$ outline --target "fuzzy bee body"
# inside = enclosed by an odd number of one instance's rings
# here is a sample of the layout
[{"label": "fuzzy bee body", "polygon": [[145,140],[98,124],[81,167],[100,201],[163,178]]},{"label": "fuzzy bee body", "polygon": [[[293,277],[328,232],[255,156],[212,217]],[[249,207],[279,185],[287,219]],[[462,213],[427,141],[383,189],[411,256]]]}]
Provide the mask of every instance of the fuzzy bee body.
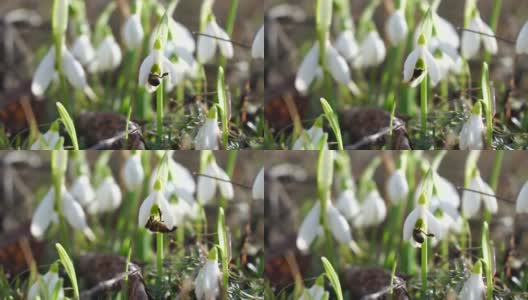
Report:
[{"label": "fuzzy bee body", "polygon": [[153,232],[164,233],[170,233],[175,231],[176,229],[176,227],[172,228],[173,229],[168,228],[165,224],[151,216],[148,220],[145,226],[148,229]]},{"label": "fuzzy bee body", "polygon": [[425,71],[421,68],[415,68],[413,72],[413,74],[411,80],[412,81],[413,81],[419,78],[424,72]]},{"label": "fuzzy bee body", "polygon": [[148,83],[151,85],[156,87],[160,85],[161,84],[161,80],[165,77],[169,75],[168,73],[165,73],[160,76],[160,75],[152,73],[150,73],[148,77]]},{"label": "fuzzy bee body", "polygon": [[434,234],[424,232],[422,229],[418,228],[414,228],[413,231],[413,238],[417,243],[422,244],[424,243],[426,237],[434,237]]}]

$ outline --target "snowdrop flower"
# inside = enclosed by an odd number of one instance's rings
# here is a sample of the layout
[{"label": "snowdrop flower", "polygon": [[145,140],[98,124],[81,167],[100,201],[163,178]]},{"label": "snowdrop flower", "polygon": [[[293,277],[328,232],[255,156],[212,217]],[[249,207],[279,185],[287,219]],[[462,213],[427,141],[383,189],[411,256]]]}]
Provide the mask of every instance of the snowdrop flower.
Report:
[{"label": "snowdrop flower", "polygon": [[[297,247],[300,251],[305,253],[308,252],[310,246],[317,236],[321,236],[324,232],[320,222],[320,217],[321,211],[320,202],[318,201],[306,216],[300,226],[296,242]],[[350,245],[352,242],[352,237],[350,228],[344,216],[340,214],[337,208],[334,207],[331,201],[327,201],[326,210],[326,218],[330,231],[337,241],[346,245]]]},{"label": "snowdrop flower", "polygon": [[386,188],[389,199],[393,204],[397,204],[406,199],[409,193],[409,188],[405,174],[402,169],[398,169],[390,176],[387,182]]},{"label": "snowdrop flower", "polygon": [[94,61],[90,64],[89,69],[91,73],[98,72],[103,72],[112,71],[116,69],[121,63],[122,59],[122,54],[121,50],[119,46],[111,34],[106,36],[99,46],[96,51],[96,56]]},{"label": "snowdrop flower", "polygon": [[[460,40],[456,29],[450,22],[445,19],[441,17],[435,12],[433,12],[434,32],[433,32],[441,42],[448,45],[455,50],[459,48],[460,44]],[[423,27],[423,23],[421,23],[415,28],[417,28],[414,34],[414,39],[416,45],[421,34],[421,28]]]},{"label": "snowdrop flower", "polygon": [[130,16],[126,22],[122,30],[122,34],[123,40],[125,44],[128,49],[135,49],[141,46],[144,36],[144,31],[141,22],[139,14],[135,13]]},{"label": "snowdrop flower", "polygon": [[460,133],[459,137],[460,141],[459,144],[460,150],[479,150],[484,148],[484,141],[483,137],[485,128],[481,115],[482,111],[482,106],[479,100],[473,107],[469,118],[464,124]]},{"label": "snowdrop flower", "polygon": [[86,206],[90,204],[95,197],[95,193],[89,179],[88,175],[79,175],[75,180],[71,188],[71,194],[82,206]]},{"label": "snowdrop flower", "polygon": [[353,62],[353,67],[361,69],[361,68],[376,67],[382,63],[386,56],[386,49],[385,45],[383,41],[376,30],[372,29],[362,41],[359,49],[359,53],[357,57]]},{"label": "snowdrop flower", "polygon": [[[83,90],[89,97],[93,97],[93,92],[87,83],[86,75],[81,65],[74,57],[64,44],[62,45],[61,70],[70,84],[74,87]],[[34,95],[39,97],[44,95],[44,93],[54,79],[58,78],[57,70],[55,68],[55,48],[53,45],[38,66],[34,75],[31,87],[32,92]]]},{"label": "snowdrop flower", "polygon": [[211,18],[205,29],[205,34],[210,36],[200,35],[198,39],[198,45],[197,56],[199,61],[203,64],[207,63],[213,59],[216,52],[217,47],[219,48],[222,55],[227,58],[232,58],[234,50],[229,36],[226,31],[221,28],[217,23],[214,17],[212,15]]},{"label": "snowdrop flower", "polygon": [[130,191],[135,191],[140,187],[143,182],[145,176],[140,154],[136,152],[129,157],[125,163],[124,167],[122,171],[122,177],[126,187]]},{"label": "snowdrop flower", "polygon": [[408,32],[408,26],[406,21],[404,12],[402,9],[398,9],[390,16],[386,24],[386,32],[389,40],[393,46],[399,45],[400,43],[404,41],[407,36]]},{"label": "snowdrop flower", "polygon": [[108,175],[96,189],[96,195],[94,200],[88,208],[88,212],[91,214],[105,213],[115,211],[120,205],[122,201],[122,194],[119,186],[111,175]]},{"label": "snowdrop flower", "polygon": [[[167,156],[169,156],[168,162],[169,168],[169,180],[166,184],[165,189],[165,194],[167,199],[169,199],[174,195],[179,198],[183,198],[189,203],[196,202],[193,195],[196,190],[196,184],[192,175],[190,171],[186,168],[174,160],[172,156],[172,150]],[[156,185],[157,178],[155,176],[151,176],[150,183],[150,192],[153,192]],[[158,169],[157,167],[151,174],[158,174]]]},{"label": "snowdrop flower", "polygon": [[[293,145],[292,150],[314,150],[319,149],[319,146],[324,136],[324,132],[322,128],[323,124],[322,118],[318,118],[310,129],[303,131],[297,139]],[[324,148],[327,148],[327,145],[325,143]]]},{"label": "snowdrop flower", "polygon": [[494,34],[491,28],[486,24],[482,20],[479,13],[475,9],[473,18],[467,28],[473,31],[480,32],[487,35],[482,35],[478,33],[468,31],[464,31],[462,35],[462,45],[461,50],[462,54],[465,58],[469,59],[475,56],[480,48],[481,42],[482,41],[486,50],[491,54],[496,54],[498,50],[497,42],[495,37],[493,37]]},{"label": "snowdrop flower", "polygon": [[[83,232],[89,240],[93,240],[96,238],[86,222],[86,217],[81,205],[80,205],[66,189],[66,187],[62,184],[59,206],[63,215],[65,216],[67,222],[74,228]],[[57,223],[58,221],[58,215],[55,211],[55,189],[52,187],[45,196],[43,200],[41,201],[34,214],[31,225],[31,234],[38,239],[42,238],[46,230],[52,222]]]},{"label": "snowdrop flower", "polygon": [[162,48],[161,42],[158,38],[154,44],[150,54],[145,58],[140,67],[139,74],[139,80],[138,84],[145,87],[150,94],[157,90],[163,77],[168,76],[169,80],[173,81],[181,79],[182,70],[178,70],[174,64],[166,57],[164,55],[164,51]]},{"label": "snowdrop flower", "polygon": [[[38,279],[33,284],[30,288],[27,295],[27,300],[46,299],[58,299],[60,300],[65,299],[64,295],[63,282],[58,275],[58,266],[56,263],[51,266],[49,271],[45,275]],[[57,289],[57,298],[53,298]]]},{"label": "snowdrop flower", "polygon": [[528,182],[526,182],[521,189],[517,198],[516,205],[516,213],[520,214],[523,213],[528,213]]},{"label": "snowdrop flower", "polygon": [[384,201],[377,190],[372,190],[366,197],[364,201],[361,206],[360,212],[354,221],[354,226],[359,227],[368,227],[377,225],[381,224],[384,220],[387,213],[387,209]]},{"label": "snowdrop flower", "polygon": [[[320,49],[319,42],[315,42],[313,46],[309,51],[303,60],[300,66],[296,77],[295,84],[296,89],[301,93],[304,94],[308,91],[310,85],[318,74],[322,74],[320,57],[319,53]],[[325,52],[324,63],[334,80],[345,85],[354,93],[359,93],[358,89],[354,82],[351,79],[350,70],[345,60],[333,46],[332,46],[328,40],[325,45]]]},{"label": "snowdrop flower", "polygon": [[345,216],[347,220],[352,220],[360,211],[360,207],[356,197],[353,189],[346,189],[339,194],[337,202],[337,207],[340,212]]},{"label": "snowdrop flower", "polygon": [[461,291],[459,295],[460,299],[471,300],[483,300],[486,288],[483,280],[482,273],[482,266],[480,261],[477,261],[472,268],[470,277],[465,282]]},{"label": "snowdrop flower", "polygon": [[264,198],[264,187],[265,181],[264,183],[265,176],[264,178],[265,174],[264,167],[262,167],[255,178],[253,183],[252,190],[252,198],[255,200],[263,200]]},{"label": "snowdrop flower", "polygon": [[196,150],[219,150],[219,138],[221,131],[218,124],[217,117],[217,111],[216,107],[212,107],[208,113],[207,118],[205,122],[199,130],[196,136],[194,141]]},{"label": "snowdrop flower", "polygon": [[425,37],[422,35],[419,40],[418,45],[408,56],[404,64],[403,76],[405,82],[409,83],[411,87],[415,87],[423,81],[427,74],[431,77],[431,85],[435,86],[440,80],[440,73],[435,59],[428,49],[426,44]]},{"label": "snowdrop flower", "polygon": [[252,57],[256,59],[259,58],[264,59],[265,57],[265,48],[264,50],[265,44],[265,28],[263,24],[260,29],[258,31],[254,39],[252,46]]},{"label": "snowdrop flower", "polygon": [[207,262],[205,264],[200,270],[195,280],[195,295],[198,300],[212,300],[216,299],[219,295],[220,291],[220,287],[221,273],[217,260],[218,256],[217,249],[213,248],[209,253]]},{"label": "snowdrop flower", "polygon": [[319,300],[328,299],[329,295],[329,293],[328,292],[324,290],[324,277],[319,277],[316,281],[314,285],[308,289],[305,288],[302,294],[299,298],[298,300]]},{"label": "snowdrop flower", "polygon": [[157,180],[155,185],[154,190],[143,202],[140,207],[138,221],[139,226],[147,228],[146,227],[150,220],[154,219],[166,226],[170,230],[174,229],[176,225],[176,221],[172,212],[171,206],[165,197],[164,193],[161,189],[161,184],[159,180]]},{"label": "snowdrop flower", "polygon": [[523,54],[528,54],[528,22],[526,22],[523,26],[518,36],[516,43],[516,54],[520,55]]},{"label": "snowdrop flower", "polygon": [[359,48],[353,32],[350,28],[341,32],[338,36],[336,42],[336,48],[339,53],[348,61],[353,61],[354,57],[358,54]]},{"label": "snowdrop flower", "polygon": [[95,51],[93,47],[87,34],[81,34],[75,41],[72,48],[72,53],[74,57],[78,59],[78,60],[82,65],[86,65],[90,63],[94,59],[95,55]]},{"label": "snowdrop flower", "polygon": [[59,128],[57,123],[54,123],[46,133],[40,135],[35,142],[31,145],[30,150],[46,150],[63,149],[62,145],[63,143],[63,138],[60,137],[59,132]]},{"label": "snowdrop flower", "polygon": [[211,155],[209,162],[205,168],[203,172],[205,176],[200,176],[198,180],[197,197],[199,201],[203,204],[208,204],[212,200],[215,195],[217,186],[219,190],[221,195],[228,200],[233,199],[234,195],[233,186],[228,175],[224,170],[219,167],[213,157]]},{"label": "snowdrop flower", "polygon": [[411,211],[404,222],[403,233],[403,239],[410,242],[413,247],[421,247],[425,239],[429,236],[439,240],[443,238],[444,231],[442,226],[429,210],[427,207],[427,202],[424,194],[422,195],[417,206]]},{"label": "snowdrop flower", "polygon": [[484,182],[479,173],[475,168],[475,170],[469,185],[469,189],[473,190],[478,192],[464,191],[462,199],[462,211],[463,215],[467,218],[471,218],[475,216],[480,209],[481,201],[483,201],[485,206],[486,210],[493,214],[497,213],[498,209],[498,206],[493,189],[485,182]]}]

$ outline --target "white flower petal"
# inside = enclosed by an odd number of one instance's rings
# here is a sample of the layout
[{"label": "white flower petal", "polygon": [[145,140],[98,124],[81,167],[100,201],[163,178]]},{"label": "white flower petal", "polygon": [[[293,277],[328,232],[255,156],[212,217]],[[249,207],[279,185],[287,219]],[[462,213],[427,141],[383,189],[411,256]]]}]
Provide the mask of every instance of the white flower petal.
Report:
[{"label": "white flower petal", "polygon": [[418,208],[416,208],[411,211],[407,217],[404,222],[403,231],[403,240],[408,241],[414,240],[413,237],[413,231],[415,227],[417,221],[421,216],[420,217],[420,212]]},{"label": "white flower petal", "polygon": [[300,66],[296,77],[295,84],[296,89],[302,94],[304,94],[307,92],[309,87],[316,75],[318,67],[319,51],[319,46],[317,41],[307,54],[303,60]]},{"label": "white flower petal", "polygon": [[92,231],[91,231],[86,222],[86,216],[80,204],[76,202],[69,192],[63,187],[61,198],[61,203],[62,211],[65,217],[68,222],[72,227],[81,231],[85,234],[88,239],[93,240],[95,238]]},{"label": "white flower petal", "polygon": [[337,207],[342,214],[349,220],[350,220],[354,217],[360,212],[360,208],[354,192],[352,189],[347,189],[339,194],[338,200],[337,203]]},{"label": "white flower petal", "polygon": [[32,92],[35,96],[43,96],[45,91],[55,76],[55,48],[51,47],[48,52],[44,57],[37,68],[34,75],[31,88]]},{"label": "white flower petal", "polygon": [[263,24],[255,36],[252,46],[252,57],[256,59],[257,58],[265,59],[265,28]]},{"label": "white flower petal", "polygon": [[340,83],[347,85],[351,80],[350,71],[345,59],[339,55],[338,51],[330,45],[328,43],[326,50],[326,61],[328,69],[335,80]]},{"label": "white flower petal", "polygon": [[81,175],[75,179],[74,183],[71,188],[71,193],[74,198],[82,205],[86,206],[86,205],[90,204],[95,197],[95,193],[90,182],[90,179],[85,175]]},{"label": "white flower petal", "polygon": [[386,24],[386,29],[387,35],[392,45],[397,45],[404,41],[408,33],[408,27],[403,10],[396,10],[389,18]]},{"label": "white flower petal", "polygon": [[144,32],[139,15],[134,14],[129,17],[124,26],[122,30],[122,35],[126,46],[130,49],[134,49],[140,47],[144,37]]},{"label": "white flower petal", "polygon": [[420,57],[420,52],[419,48],[415,48],[409,55],[405,61],[404,65],[403,76],[404,82],[410,82],[412,78],[416,65],[417,62]]},{"label": "white flower petal", "polygon": [[201,202],[202,204],[206,204],[210,202],[213,198],[215,194],[217,181],[213,178],[217,176],[217,175],[212,164],[206,166],[203,174],[208,176],[199,176],[198,180],[197,195],[197,200]]},{"label": "white flower petal", "polygon": [[516,213],[520,214],[523,213],[528,213],[528,182],[526,182],[522,187],[517,198],[516,203]]},{"label": "white flower petal", "polygon": [[139,211],[138,220],[138,225],[142,227],[145,227],[151,215],[151,209],[155,202],[155,196],[152,192],[143,202],[140,207]]},{"label": "white flower petal", "polygon": [[265,183],[264,179],[264,172],[265,174],[264,167],[262,168],[261,168],[254,180],[252,188],[252,198],[255,200],[263,200],[264,198],[264,187]]},{"label": "white flower petal", "polygon": [[351,30],[346,30],[341,32],[338,37],[336,41],[336,48],[343,57],[348,61],[353,60],[354,56],[358,54],[359,50],[357,43]]},{"label": "white flower petal", "polygon": [[144,178],[144,172],[143,167],[141,162],[141,158],[139,154],[135,154],[130,157],[126,160],[122,173],[122,177],[126,187],[129,191],[133,191],[139,188],[143,182]]},{"label": "white flower petal", "polygon": [[[204,64],[212,60],[215,54],[217,45],[217,40],[208,36],[200,35],[198,38],[198,42],[197,57],[200,62]],[[212,36],[216,36],[215,28],[211,21],[207,26],[205,30],[205,34]]]},{"label": "white flower petal", "polygon": [[76,40],[73,45],[72,49],[72,53],[79,61],[82,65],[86,65],[94,59],[95,55],[95,51],[91,43],[88,35],[82,33]]},{"label": "white flower petal", "polygon": [[221,180],[217,180],[217,182],[221,195],[228,200],[233,199],[234,195],[233,184],[232,186],[231,180],[228,175],[224,170],[214,163],[214,165],[216,176],[216,177]]},{"label": "white flower petal", "polygon": [[[464,31],[462,35],[462,46],[461,51],[463,56],[468,59],[474,57],[477,53],[480,47],[481,39],[479,34],[472,32]],[[477,19],[473,19],[469,25],[469,29],[475,31],[479,32],[481,28],[479,27]]]},{"label": "white flower petal", "polygon": [[523,54],[528,54],[528,22],[526,22],[523,26],[517,38],[516,45],[516,52],[518,55]]},{"label": "white flower petal", "polygon": [[481,35],[481,38],[486,49],[490,54],[496,54],[498,51],[498,47],[496,38],[494,37],[494,33],[490,26],[489,26],[480,19],[479,18],[480,30],[480,31],[487,35]]},{"label": "white flower petal", "polygon": [[196,189],[196,184],[192,175],[190,171],[186,168],[171,158],[169,161],[169,171],[173,182],[176,188],[179,188],[187,191],[191,194],[195,194],[194,193]]},{"label": "white flower petal", "polygon": [[38,239],[41,239],[52,220],[54,212],[54,188],[50,188],[45,196],[37,208],[32,219],[30,230],[33,236]]},{"label": "white flower petal", "polygon": [[148,82],[147,81],[152,67],[154,63],[154,58],[152,54],[150,54],[145,58],[140,67],[139,74],[139,78],[138,85],[141,86],[147,86]]},{"label": "white flower petal", "polygon": [[427,71],[431,79],[431,83],[433,87],[437,85],[441,78],[440,76],[440,72],[436,63],[436,61],[432,55],[428,50],[428,49],[424,47],[423,52],[425,60],[425,62],[427,66]]},{"label": "white flower petal", "polygon": [[342,216],[339,212],[331,203],[327,203],[327,216],[328,224],[329,228],[336,240],[348,246],[352,242],[352,237],[350,227],[346,220],[344,216]]},{"label": "white flower petal", "polygon": [[321,231],[321,227],[319,223],[320,215],[320,205],[318,201],[305,217],[298,231],[298,235],[296,241],[297,248],[304,253],[308,252],[311,244],[317,236]]},{"label": "white flower petal", "polygon": [[76,88],[80,89],[84,91],[87,86],[87,82],[86,75],[82,66],[65,47],[62,52],[62,67],[66,78],[71,85]]}]

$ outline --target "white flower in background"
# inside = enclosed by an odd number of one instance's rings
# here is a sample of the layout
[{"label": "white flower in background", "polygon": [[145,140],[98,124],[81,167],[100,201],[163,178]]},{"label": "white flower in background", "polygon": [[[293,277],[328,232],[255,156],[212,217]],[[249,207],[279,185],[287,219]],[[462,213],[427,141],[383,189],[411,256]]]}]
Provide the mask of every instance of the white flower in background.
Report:
[{"label": "white flower in background", "polygon": [[399,45],[401,43],[406,39],[408,32],[408,26],[406,21],[404,12],[402,9],[398,9],[390,16],[386,24],[386,32],[389,40],[393,46]]},{"label": "white flower in background", "polygon": [[[95,240],[95,237],[93,233],[86,223],[86,217],[81,205],[80,205],[66,189],[65,185],[62,185],[59,205],[62,214],[66,219],[67,222],[74,228],[83,232],[89,240]],[[55,189],[52,187],[45,196],[43,200],[41,201],[34,214],[31,225],[31,234],[38,239],[42,238],[46,230],[52,222],[58,222],[58,215],[55,211]]]},{"label": "white flower in background", "polygon": [[461,291],[459,295],[460,299],[469,300],[483,300],[486,288],[483,280],[482,273],[482,266],[480,261],[477,261],[472,268],[470,277],[466,280]]},{"label": "white flower in background", "polygon": [[360,45],[359,52],[356,59],[353,62],[353,66],[360,69],[364,68],[373,67],[379,66],[384,60],[386,56],[386,49],[385,45],[383,41],[376,30],[371,30],[363,40]]},{"label": "white flower in background", "polygon": [[232,58],[234,53],[233,46],[230,40],[230,38],[226,31],[221,28],[217,23],[214,17],[211,17],[211,19],[207,25],[204,33],[209,36],[200,35],[198,39],[198,43],[197,56],[199,61],[203,64],[207,63],[213,59],[216,52],[217,47],[219,48],[222,55],[227,58]]},{"label": "white flower in background", "polygon": [[142,165],[140,153],[135,152],[128,158],[122,170],[122,177],[126,187],[130,191],[135,191],[140,187],[143,182],[145,174],[144,175],[144,170]]},{"label": "white flower in background", "polygon": [[233,199],[234,195],[233,186],[231,180],[226,172],[218,166],[214,158],[211,158],[209,162],[205,168],[203,172],[204,176],[199,176],[198,182],[197,193],[197,199],[204,205],[209,203],[215,196],[217,187],[224,198],[229,200]]},{"label": "white flower in background", "polygon": [[519,33],[518,37],[516,41],[516,54],[520,55],[523,54],[528,54],[528,22],[526,22]]},{"label": "white flower in background", "polygon": [[424,195],[422,195],[417,206],[411,211],[405,220],[403,230],[403,239],[410,242],[413,247],[421,247],[426,238],[429,236],[439,240],[443,239],[444,230],[442,226],[430,211],[427,206],[427,202]]},{"label": "white flower in background", "polygon": [[[301,64],[297,73],[295,84],[296,89],[302,94],[305,94],[308,90],[310,85],[318,74],[322,74],[320,58],[320,49],[319,42],[315,42],[313,46],[306,55]],[[326,67],[336,82],[346,85],[352,93],[359,93],[358,89],[354,82],[351,79],[350,70],[345,60],[333,46],[327,40],[325,47],[325,63]]]},{"label": "white flower in background", "polygon": [[49,130],[45,133],[40,135],[35,142],[31,145],[30,150],[48,150],[63,149],[62,145],[63,141],[59,134],[59,130],[57,125],[52,125]]},{"label": "white flower in background", "polygon": [[528,182],[526,182],[521,189],[517,198],[516,205],[516,213],[520,214],[523,213],[528,213]]},{"label": "white flower in background", "polygon": [[206,120],[200,129],[199,129],[194,141],[196,151],[197,150],[219,150],[219,139],[221,132],[218,124],[217,117],[217,110],[215,106],[209,110]]},{"label": "white flower in background", "polygon": [[196,48],[196,44],[194,38],[192,34],[185,26],[171,18],[169,20],[169,28],[171,35],[171,39],[168,41],[174,43],[175,47],[184,49],[191,54],[195,52]]},{"label": "white flower in background", "polygon": [[[140,67],[138,84],[145,87],[150,94],[157,90],[163,77],[167,75],[170,81],[177,81],[181,78],[183,70],[179,70],[165,55],[161,45],[161,40],[156,40],[150,54],[145,58]],[[153,75],[155,78],[151,80]]]},{"label": "white flower in background", "polygon": [[[317,236],[324,234],[323,229],[320,223],[320,215],[321,213],[320,202],[318,201],[306,216],[303,221],[299,229],[296,244],[298,249],[302,252],[308,252],[310,246]],[[337,208],[334,207],[331,201],[327,201],[326,210],[326,218],[329,229],[332,234],[337,241],[346,245],[350,246],[352,242],[352,237],[350,227],[347,222],[345,217],[341,215]]]},{"label": "white flower in background", "polygon": [[359,52],[359,47],[357,42],[354,36],[354,32],[350,29],[348,29],[341,32],[338,36],[335,45],[338,52],[348,61],[352,61]]},{"label": "white flower in background", "polygon": [[[322,119],[317,119],[314,124],[311,128],[307,130],[303,130],[300,135],[292,146],[292,150],[318,150],[322,139],[324,135],[324,132],[322,128],[323,124],[322,123]],[[325,143],[324,148],[327,148],[327,145]]]},{"label": "white flower in background", "polygon": [[[461,53],[465,58],[469,59],[475,56],[478,52],[482,41],[486,50],[491,54],[496,54],[498,50],[497,42],[492,29],[488,25],[484,23],[480,16],[478,12],[475,11],[474,14],[475,14],[468,27],[471,31],[481,32],[477,33],[468,31],[464,31],[462,35],[462,40]],[[479,34],[481,33],[486,35]]]},{"label": "white flower in background", "polygon": [[90,38],[87,34],[81,34],[75,41],[72,48],[72,53],[74,57],[78,59],[79,62],[83,65],[88,65],[95,57],[95,52],[94,48],[91,43]]},{"label": "white flower in background", "polygon": [[360,206],[358,202],[353,189],[346,189],[339,194],[336,206],[341,213],[345,216],[347,220],[352,220],[360,211]]},{"label": "white flower in background", "polygon": [[164,193],[161,189],[161,184],[157,181],[153,191],[143,202],[140,207],[138,219],[138,226],[145,227],[151,218],[155,219],[159,222],[163,224],[170,230],[174,229],[176,225],[176,221],[172,212],[172,208],[171,206],[165,197]]},{"label": "white flower in background", "polygon": [[197,219],[200,213],[200,209],[198,203],[194,202],[190,203],[186,200],[177,196],[174,192],[169,195],[170,198],[167,198],[169,202],[171,207],[171,211],[175,222],[175,226],[183,226],[188,219],[194,220]]},{"label": "white flower in background", "polygon": [[141,46],[144,36],[144,31],[141,22],[140,17],[137,13],[131,15],[126,22],[122,30],[122,34],[123,40],[125,44],[128,49],[135,49]]},{"label": "white flower in background", "polygon": [[220,290],[221,271],[220,270],[217,259],[218,259],[217,249],[213,248],[209,253],[207,261],[203,267],[200,270],[195,280],[195,295],[198,300],[214,300],[219,296]]},{"label": "white flower in background", "polygon": [[427,74],[429,74],[431,81],[432,86],[435,86],[440,80],[440,73],[435,59],[428,49],[423,35],[419,40],[418,45],[409,55],[406,60],[404,64],[403,76],[404,82],[409,83],[411,87],[415,87],[423,81]]},{"label": "white flower in background", "polygon": [[92,201],[95,197],[95,193],[89,179],[88,175],[79,175],[75,180],[71,188],[71,193],[74,198],[83,206],[88,206]]},{"label": "white flower in background", "polygon": [[[435,12],[433,12],[433,20],[435,29],[433,33],[441,42],[447,44],[451,48],[455,50],[459,48],[460,44],[460,39],[458,33],[456,29],[450,22],[445,19],[441,17]],[[416,28],[414,35],[415,46],[417,44],[420,36],[422,32],[423,23],[420,23]]]},{"label": "white flower in background", "polygon": [[[168,200],[173,196],[184,199],[190,204],[195,202],[194,194],[196,190],[196,184],[192,175],[190,171],[186,168],[177,162],[172,158],[174,152],[170,150],[168,163],[169,167],[169,179],[165,187],[165,195]],[[150,182],[150,192],[153,192],[156,184],[156,177],[151,175]],[[158,168],[155,168],[152,174],[158,174]]]},{"label": "white flower in background", "polygon": [[485,131],[485,127],[481,116],[482,110],[482,106],[480,102],[477,102],[473,107],[469,118],[464,124],[460,133],[459,138],[459,146],[460,150],[479,150],[484,148],[484,141],[483,136]]},{"label": "white flower in background", "polygon": [[354,226],[359,227],[368,227],[378,225],[382,223],[385,219],[387,212],[386,204],[381,196],[377,190],[372,190],[366,197],[361,205],[360,211],[354,220]]},{"label": "white flower in background", "polygon": [[394,204],[400,203],[406,199],[409,193],[409,188],[405,174],[402,169],[398,169],[392,173],[387,182],[386,187],[387,194],[390,201]]},{"label": "white flower in background", "polygon": [[252,198],[255,200],[263,200],[264,198],[265,171],[264,167],[262,167],[255,178],[253,183],[252,190]]},{"label": "white flower in background", "polygon": [[[458,207],[460,206],[460,198],[454,185],[439,175],[435,172],[433,175],[434,184],[433,193],[429,202],[429,209],[437,218],[440,224],[442,224],[445,232],[452,230],[458,233],[462,230],[463,221],[458,211]],[[422,189],[417,189],[415,190],[419,191]]]},{"label": "white flower in background", "polygon": [[87,209],[90,214],[96,214],[115,211],[120,205],[122,201],[122,194],[119,186],[111,175],[107,175],[104,179],[101,184],[97,187],[96,191],[96,195],[94,200]]},{"label": "white flower in background", "polygon": [[315,284],[311,287],[309,289],[305,288],[302,293],[298,300],[319,300],[328,299],[329,295],[329,293],[328,292],[324,290],[324,277],[321,277],[316,280]]},{"label": "white flower in background", "polygon": [[[89,97],[93,97],[93,92],[89,86],[88,86],[85,72],[82,67],[81,63],[78,62],[64,44],[62,47],[61,67],[61,71],[64,75],[69,83],[75,88],[83,90]],[[52,81],[58,77],[57,71],[55,69],[55,48],[53,45],[40,63],[35,72],[32,83],[31,89],[33,94],[38,97],[43,96],[46,90]]]},{"label": "white flower in background", "polygon": [[258,31],[254,39],[252,46],[252,57],[256,59],[259,58],[264,59],[265,57],[265,28],[263,24]]},{"label": "white flower in background", "polygon": [[[27,295],[27,300],[46,299],[55,299],[59,300],[66,299],[64,296],[63,281],[59,278],[58,271],[58,264],[53,264],[48,272],[43,276],[39,274],[37,279],[30,288]],[[54,291],[58,291],[57,295]],[[56,295],[56,298],[53,296]]]},{"label": "white flower in background", "polygon": [[477,169],[473,175],[468,188],[474,191],[465,190],[463,193],[462,202],[462,211],[463,215],[467,218],[472,218],[477,214],[480,209],[481,201],[483,201],[485,206],[486,210],[493,214],[497,213],[498,209],[498,206],[493,189],[485,182],[484,182],[479,173]]},{"label": "white flower in background", "polygon": [[[433,35],[430,40],[428,45],[430,53],[434,53],[433,54],[437,60],[437,64],[439,68],[446,68],[450,71],[456,74],[460,74],[463,70],[464,66],[464,62],[462,58],[459,54],[457,49],[452,47],[452,45],[440,39],[438,35]],[[439,63],[437,56],[435,55],[440,51],[443,55],[447,55],[447,58],[443,58]],[[448,64],[445,66],[442,64]]]},{"label": "white flower in background", "polygon": [[89,66],[89,71],[93,73],[98,72],[103,72],[112,71],[116,69],[121,63],[122,59],[122,54],[121,50],[119,46],[111,34],[107,35],[98,47],[96,51],[96,55],[95,59]]}]

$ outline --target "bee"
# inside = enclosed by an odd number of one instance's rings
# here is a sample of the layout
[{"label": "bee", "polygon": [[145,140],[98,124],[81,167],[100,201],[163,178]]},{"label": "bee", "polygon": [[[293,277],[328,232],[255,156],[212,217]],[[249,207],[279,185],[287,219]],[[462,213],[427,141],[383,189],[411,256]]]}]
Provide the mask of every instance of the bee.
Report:
[{"label": "bee", "polygon": [[162,79],[170,74],[168,73],[163,73],[161,76],[157,74],[151,73],[150,73],[148,77],[148,83],[151,85],[156,87],[160,85]]},{"label": "bee", "polygon": [[158,207],[159,219],[154,216],[150,216],[145,226],[145,228],[146,228],[153,232],[164,233],[170,233],[175,231],[177,227],[176,226],[171,229],[170,229],[163,223],[161,210]]},{"label": "bee", "polygon": [[413,238],[417,243],[422,244],[425,240],[426,237],[434,237],[434,234],[424,232],[422,229],[418,228],[414,228],[413,231]]},{"label": "bee", "polygon": [[415,68],[413,72],[413,74],[411,80],[410,80],[411,82],[419,78],[423,75],[424,71],[422,68]]}]

